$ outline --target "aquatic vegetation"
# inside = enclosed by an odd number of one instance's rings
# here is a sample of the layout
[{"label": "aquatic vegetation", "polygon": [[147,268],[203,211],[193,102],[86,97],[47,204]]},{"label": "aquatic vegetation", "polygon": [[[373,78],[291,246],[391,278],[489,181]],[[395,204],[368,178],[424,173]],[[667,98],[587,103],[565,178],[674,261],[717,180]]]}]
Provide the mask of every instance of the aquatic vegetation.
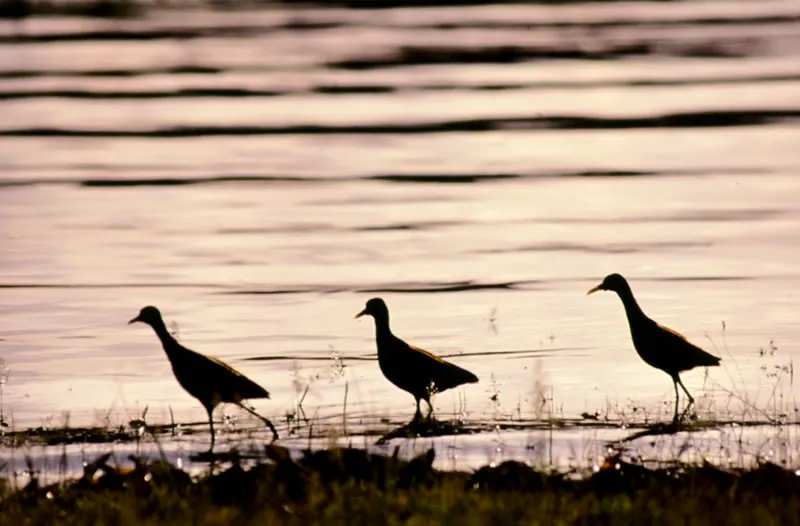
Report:
[{"label": "aquatic vegetation", "polygon": [[0,358],[0,433],[9,426],[8,422],[6,420],[4,406],[4,392],[5,386],[11,374],[11,371],[2,358]]},{"label": "aquatic vegetation", "polygon": [[800,508],[800,475],[767,462],[751,470],[720,470],[710,465],[649,469],[612,455],[592,472],[582,476],[541,471],[516,460],[488,466],[471,473],[433,469],[433,449],[409,460],[347,448],[308,452],[296,460],[284,448],[269,446],[265,451],[270,460],[249,466],[234,457],[226,469],[211,469],[195,479],[171,464],[132,457],[133,468],[115,468],[108,453],[89,463],[78,480],[42,486],[35,478],[23,488],[14,488],[5,480],[0,485],[0,519],[3,523],[54,524],[93,523],[136,524],[258,524],[277,522],[282,524],[429,523],[484,524],[488,522],[548,524],[578,524],[595,523],[636,524],[657,522],[661,524],[711,523],[744,524],[760,523],[795,524]]}]

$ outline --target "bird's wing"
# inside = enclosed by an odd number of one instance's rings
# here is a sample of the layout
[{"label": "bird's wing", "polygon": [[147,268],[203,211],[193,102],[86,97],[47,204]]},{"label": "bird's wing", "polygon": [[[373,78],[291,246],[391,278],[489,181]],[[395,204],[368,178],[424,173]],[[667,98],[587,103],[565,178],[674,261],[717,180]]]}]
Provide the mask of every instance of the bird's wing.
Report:
[{"label": "bird's wing", "polygon": [[187,349],[191,354],[191,363],[194,374],[210,383],[217,385],[222,390],[237,394],[242,398],[259,398],[264,397],[269,398],[269,393],[260,386],[235,369],[216,357],[204,355]]},{"label": "bird's wing", "polygon": [[415,356],[425,362],[418,365],[422,368],[427,368],[432,373],[430,374],[433,385],[435,391],[442,391],[466,383],[478,382],[478,378],[474,374],[431,353],[422,349],[412,345],[407,345],[415,353]]},{"label": "bird's wing", "polygon": [[427,359],[432,360],[435,362],[442,363],[442,364],[447,363],[442,359],[426,350],[420,348],[413,345],[407,344],[410,349],[416,353],[423,356]]},{"label": "bird's wing", "polygon": [[667,341],[672,353],[678,354],[677,358],[680,358],[679,370],[686,370],[696,366],[708,366],[719,365],[721,358],[714,356],[692,343],[683,335],[675,331],[660,324],[656,323],[656,326],[663,331],[663,334],[667,337]]},{"label": "bird's wing", "polygon": [[656,322],[655,322],[657,327],[666,332],[671,334],[688,343],[688,339],[683,335],[671,329]]}]

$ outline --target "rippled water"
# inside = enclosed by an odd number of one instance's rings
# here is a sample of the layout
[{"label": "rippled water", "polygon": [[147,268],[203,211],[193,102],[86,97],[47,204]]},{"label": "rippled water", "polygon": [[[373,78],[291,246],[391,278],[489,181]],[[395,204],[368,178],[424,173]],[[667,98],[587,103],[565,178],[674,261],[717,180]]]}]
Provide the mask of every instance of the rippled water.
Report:
[{"label": "rippled water", "polygon": [[[390,429],[411,417],[414,399],[385,381],[377,366],[371,319],[352,320],[368,298],[381,295],[389,305],[396,334],[477,373],[481,383],[439,394],[434,405],[442,418],[459,417],[476,424],[581,420],[582,412],[610,419],[611,427],[574,427],[557,433],[532,427],[435,439],[443,465],[468,466],[505,457],[594,458],[607,440],[625,436],[625,421],[669,421],[673,393],[668,376],[643,364],[632,348],[621,304],[612,294],[584,295],[610,271],[626,274],[645,312],[723,358],[723,367],[685,373],[685,383],[698,397],[698,414],[725,420],[742,416],[742,399],[760,409],[747,416],[795,421],[793,362],[800,352],[797,344],[800,222],[800,9],[795,2],[726,1],[547,6],[492,5],[460,8],[195,10],[153,11],[134,21],[36,17],[0,34],[0,314],[0,355],[10,375],[3,387],[3,419],[12,428],[123,424],[145,411],[149,423],[203,422],[205,412],[175,381],[160,345],[148,327],[125,325],[146,303],[159,306],[185,346],[223,359],[269,389],[273,399],[253,404],[277,423],[288,444]],[[796,444],[768,434],[766,447],[783,461],[795,462]],[[230,407],[215,414],[229,427],[259,428],[245,413]],[[169,443],[176,453],[205,449],[209,436],[195,433]],[[289,420],[307,389],[302,409],[321,434]],[[710,433],[712,450],[736,433],[719,429]],[[357,446],[375,439],[349,438]]]}]

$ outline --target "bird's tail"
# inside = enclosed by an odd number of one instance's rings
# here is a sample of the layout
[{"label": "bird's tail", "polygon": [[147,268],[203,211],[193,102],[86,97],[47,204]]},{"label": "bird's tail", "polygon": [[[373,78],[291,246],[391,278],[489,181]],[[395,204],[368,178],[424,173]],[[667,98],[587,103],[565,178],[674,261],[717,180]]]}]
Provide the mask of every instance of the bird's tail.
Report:
[{"label": "bird's tail", "polygon": [[718,366],[722,359],[704,351],[701,351],[698,355],[697,365],[704,366]]},{"label": "bird's tail", "polygon": [[436,390],[441,391],[467,383],[475,383],[479,381],[478,377],[471,372],[458,366],[448,362],[443,362],[440,370],[434,380]]}]

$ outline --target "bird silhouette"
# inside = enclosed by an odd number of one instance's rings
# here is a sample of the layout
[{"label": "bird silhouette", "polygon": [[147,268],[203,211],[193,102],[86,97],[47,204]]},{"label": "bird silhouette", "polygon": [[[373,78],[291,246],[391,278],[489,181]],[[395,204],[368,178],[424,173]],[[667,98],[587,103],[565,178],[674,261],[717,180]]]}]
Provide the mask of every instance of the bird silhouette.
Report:
[{"label": "bird silhouette", "polygon": [[160,340],[170,362],[175,376],[181,386],[201,403],[207,411],[211,435],[210,453],[213,449],[215,442],[215,433],[212,414],[217,405],[224,402],[235,404],[263,421],[273,433],[273,440],[278,439],[278,433],[271,422],[243,404],[243,399],[269,398],[269,392],[220,360],[200,354],[184,347],[168,332],[160,312],[155,306],[145,306],[129,323],[141,322],[151,326]]},{"label": "bird silhouette", "polygon": [[388,308],[382,298],[374,298],[367,301],[365,308],[354,317],[358,318],[365,315],[373,316],[375,323],[379,366],[383,374],[391,383],[413,395],[416,401],[416,411],[413,421],[421,418],[420,400],[425,400],[429,408],[427,419],[431,416],[433,409],[430,400],[431,395],[466,383],[478,382],[478,378],[473,373],[446,361],[420,348],[410,345],[394,335],[390,329]]},{"label": "bird silhouette", "polygon": [[638,304],[626,279],[618,273],[607,275],[601,283],[588,291],[587,295],[602,290],[613,291],[617,293],[623,303],[629,324],[634,347],[641,358],[648,364],[667,373],[672,378],[675,392],[675,408],[673,420],[678,418],[678,386],[679,384],[689,399],[689,406],[693,403],[694,399],[681,380],[679,373],[700,366],[718,366],[721,359],[712,355],[691,343],[682,335],[659,324],[645,315]]}]

